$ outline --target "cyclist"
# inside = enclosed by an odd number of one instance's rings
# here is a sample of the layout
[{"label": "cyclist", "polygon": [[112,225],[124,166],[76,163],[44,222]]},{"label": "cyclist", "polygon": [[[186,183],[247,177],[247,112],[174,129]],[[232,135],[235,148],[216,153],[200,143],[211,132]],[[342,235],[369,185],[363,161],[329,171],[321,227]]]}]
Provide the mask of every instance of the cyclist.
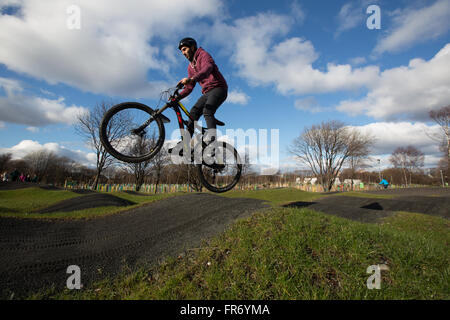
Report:
[{"label": "cyclist", "polygon": [[[184,90],[180,93],[179,100],[183,99],[191,93],[198,82],[202,88],[202,95],[191,109],[190,113],[195,121],[198,121],[203,113],[207,126],[207,131],[206,140],[207,144],[215,140],[216,136],[216,121],[214,115],[218,108],[227,99],[228,87],[227,83],[210,54],[201,47],[197,47],[197,42],[192,38],[183,38],[179,43],[178,48],[189,61],[188,70],[188,77],[178,81],[185,86]],[[191,138],[194,132],[194,122],[189,120],[188,128]]]},{"label": "cyclist", "polygon": [[389,183],[386,179],[382,179],[380,183],[378,184],[384,187],[386,189],[388,188],[389,184]]}]

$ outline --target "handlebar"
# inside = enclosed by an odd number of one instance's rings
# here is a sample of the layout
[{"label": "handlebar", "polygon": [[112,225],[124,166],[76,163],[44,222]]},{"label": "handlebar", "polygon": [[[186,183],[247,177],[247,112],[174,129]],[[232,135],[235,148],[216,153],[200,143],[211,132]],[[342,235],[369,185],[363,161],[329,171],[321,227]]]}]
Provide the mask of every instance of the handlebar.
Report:
[{"label": "handlebar", "polygon": [[[174,89],[172,88],[170,88],[162,93],[161,97],[162,99],[162,95],[166,94],[166,98],[168,95],[168,102],[160,109],[156,109],[155,112],[156,115],[162,114],[166,109],[172,106],[176,102],[179,95],[179,90],[183,88],[184,86],[183,84],[179,83],[178,83],[173,92],[173,93],[170,92]],[[166,119],[169,121],[171,120]]]},{"label": "handlebar", "polygon": [[175,98],[179,96],[179,90],[185,87],[184,86],[182,83],[178,83],[176,87],[176,89],[172,95],[171,95],[170,99],[177,99]]}]

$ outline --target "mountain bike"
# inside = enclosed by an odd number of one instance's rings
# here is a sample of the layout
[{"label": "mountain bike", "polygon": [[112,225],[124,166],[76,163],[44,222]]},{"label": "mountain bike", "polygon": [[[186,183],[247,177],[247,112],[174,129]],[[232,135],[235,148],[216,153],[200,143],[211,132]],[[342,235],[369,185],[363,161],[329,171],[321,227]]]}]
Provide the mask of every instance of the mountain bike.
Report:
[{"label": "mountain bike", "polygon": [[[183,149],[180,153],[192,165],[196,166],[199,179],[208,190],[218,193],[229,191],[238,183],[242,170],[242,162],[236,149],[228,143],[221,141],[215,141],[210,146],[203,139],[193,138],[198,143],[192,148],[190,141],[190,135],[187,129],[189,121],[183,119],[180,108],[190,120],[194,120],[183,104],[179,100],[179,91],[183,86],[178,84],[176,88],[167,89],[164,93],[168,98],[163,107],[155,110],[141,103],[135,102],[126,102],[115,105],[104,114],[100,127],[100,140],[106,151],[119,160],[129,163],[138,163],[151,160],[160,152],[165,140],[165,130],[164,123],[169,123],[170,119],[161,113],[168,109],[173,109],[176,114],[181,135],[181,140],[177,146],[182,145]],[[203,134],[208,129],[196,125],[195,129]],[[226,124],[216,119],[216,126],[222,126]]]}]

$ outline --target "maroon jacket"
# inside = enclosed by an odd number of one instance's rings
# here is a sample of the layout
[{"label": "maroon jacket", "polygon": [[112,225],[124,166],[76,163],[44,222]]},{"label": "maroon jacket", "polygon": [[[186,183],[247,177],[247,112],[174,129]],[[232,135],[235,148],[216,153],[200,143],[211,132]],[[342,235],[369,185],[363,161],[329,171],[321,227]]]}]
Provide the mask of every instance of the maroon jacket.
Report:
[{"label": "maroon jacket", "polygon": [[184,90],[180,94],[180,99],[184,98],[190,94],[194,88],[196,83],[198,82],[202,88],[202,95],[213,89],[218,87],[222,87],[228,89],[227,83],[223,76],[220,72],[212,57],[203,49],[201,47],[197,49],[192,62],[188,65],[188,77],[193,79],[195,83],[186,85]]}]

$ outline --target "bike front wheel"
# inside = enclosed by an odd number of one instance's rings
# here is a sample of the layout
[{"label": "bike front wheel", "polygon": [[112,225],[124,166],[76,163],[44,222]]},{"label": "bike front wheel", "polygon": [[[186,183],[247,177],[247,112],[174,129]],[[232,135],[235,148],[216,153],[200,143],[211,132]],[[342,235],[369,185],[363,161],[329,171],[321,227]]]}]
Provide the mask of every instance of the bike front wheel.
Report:
[{"label": "bike front wheel", "polygon": [[130,163],[137,163],[149,160],[155,156],[160,150],[163,145],[165,137],[165,132],[164,125],[160,117],[154,115],[154,110],[143,104],[135,102],[126,102],[114,106],[105,113],[101,122],[99,135],[100,140],[106,151],[119,160]]},{"label": "bike front wheel", "polygon": [[[202,164],[197,164],[198,173],[200,180],[205,187],[212,192],[219,193],[225,192],[231,190],[238,182],[241,176],[242,169],[242,165],[240,157],[236,149],[228,143],[218,141],[216,147],[208,151],[208,146],[203,152]],[[211,151],[211,154],[206,154]]]}]

